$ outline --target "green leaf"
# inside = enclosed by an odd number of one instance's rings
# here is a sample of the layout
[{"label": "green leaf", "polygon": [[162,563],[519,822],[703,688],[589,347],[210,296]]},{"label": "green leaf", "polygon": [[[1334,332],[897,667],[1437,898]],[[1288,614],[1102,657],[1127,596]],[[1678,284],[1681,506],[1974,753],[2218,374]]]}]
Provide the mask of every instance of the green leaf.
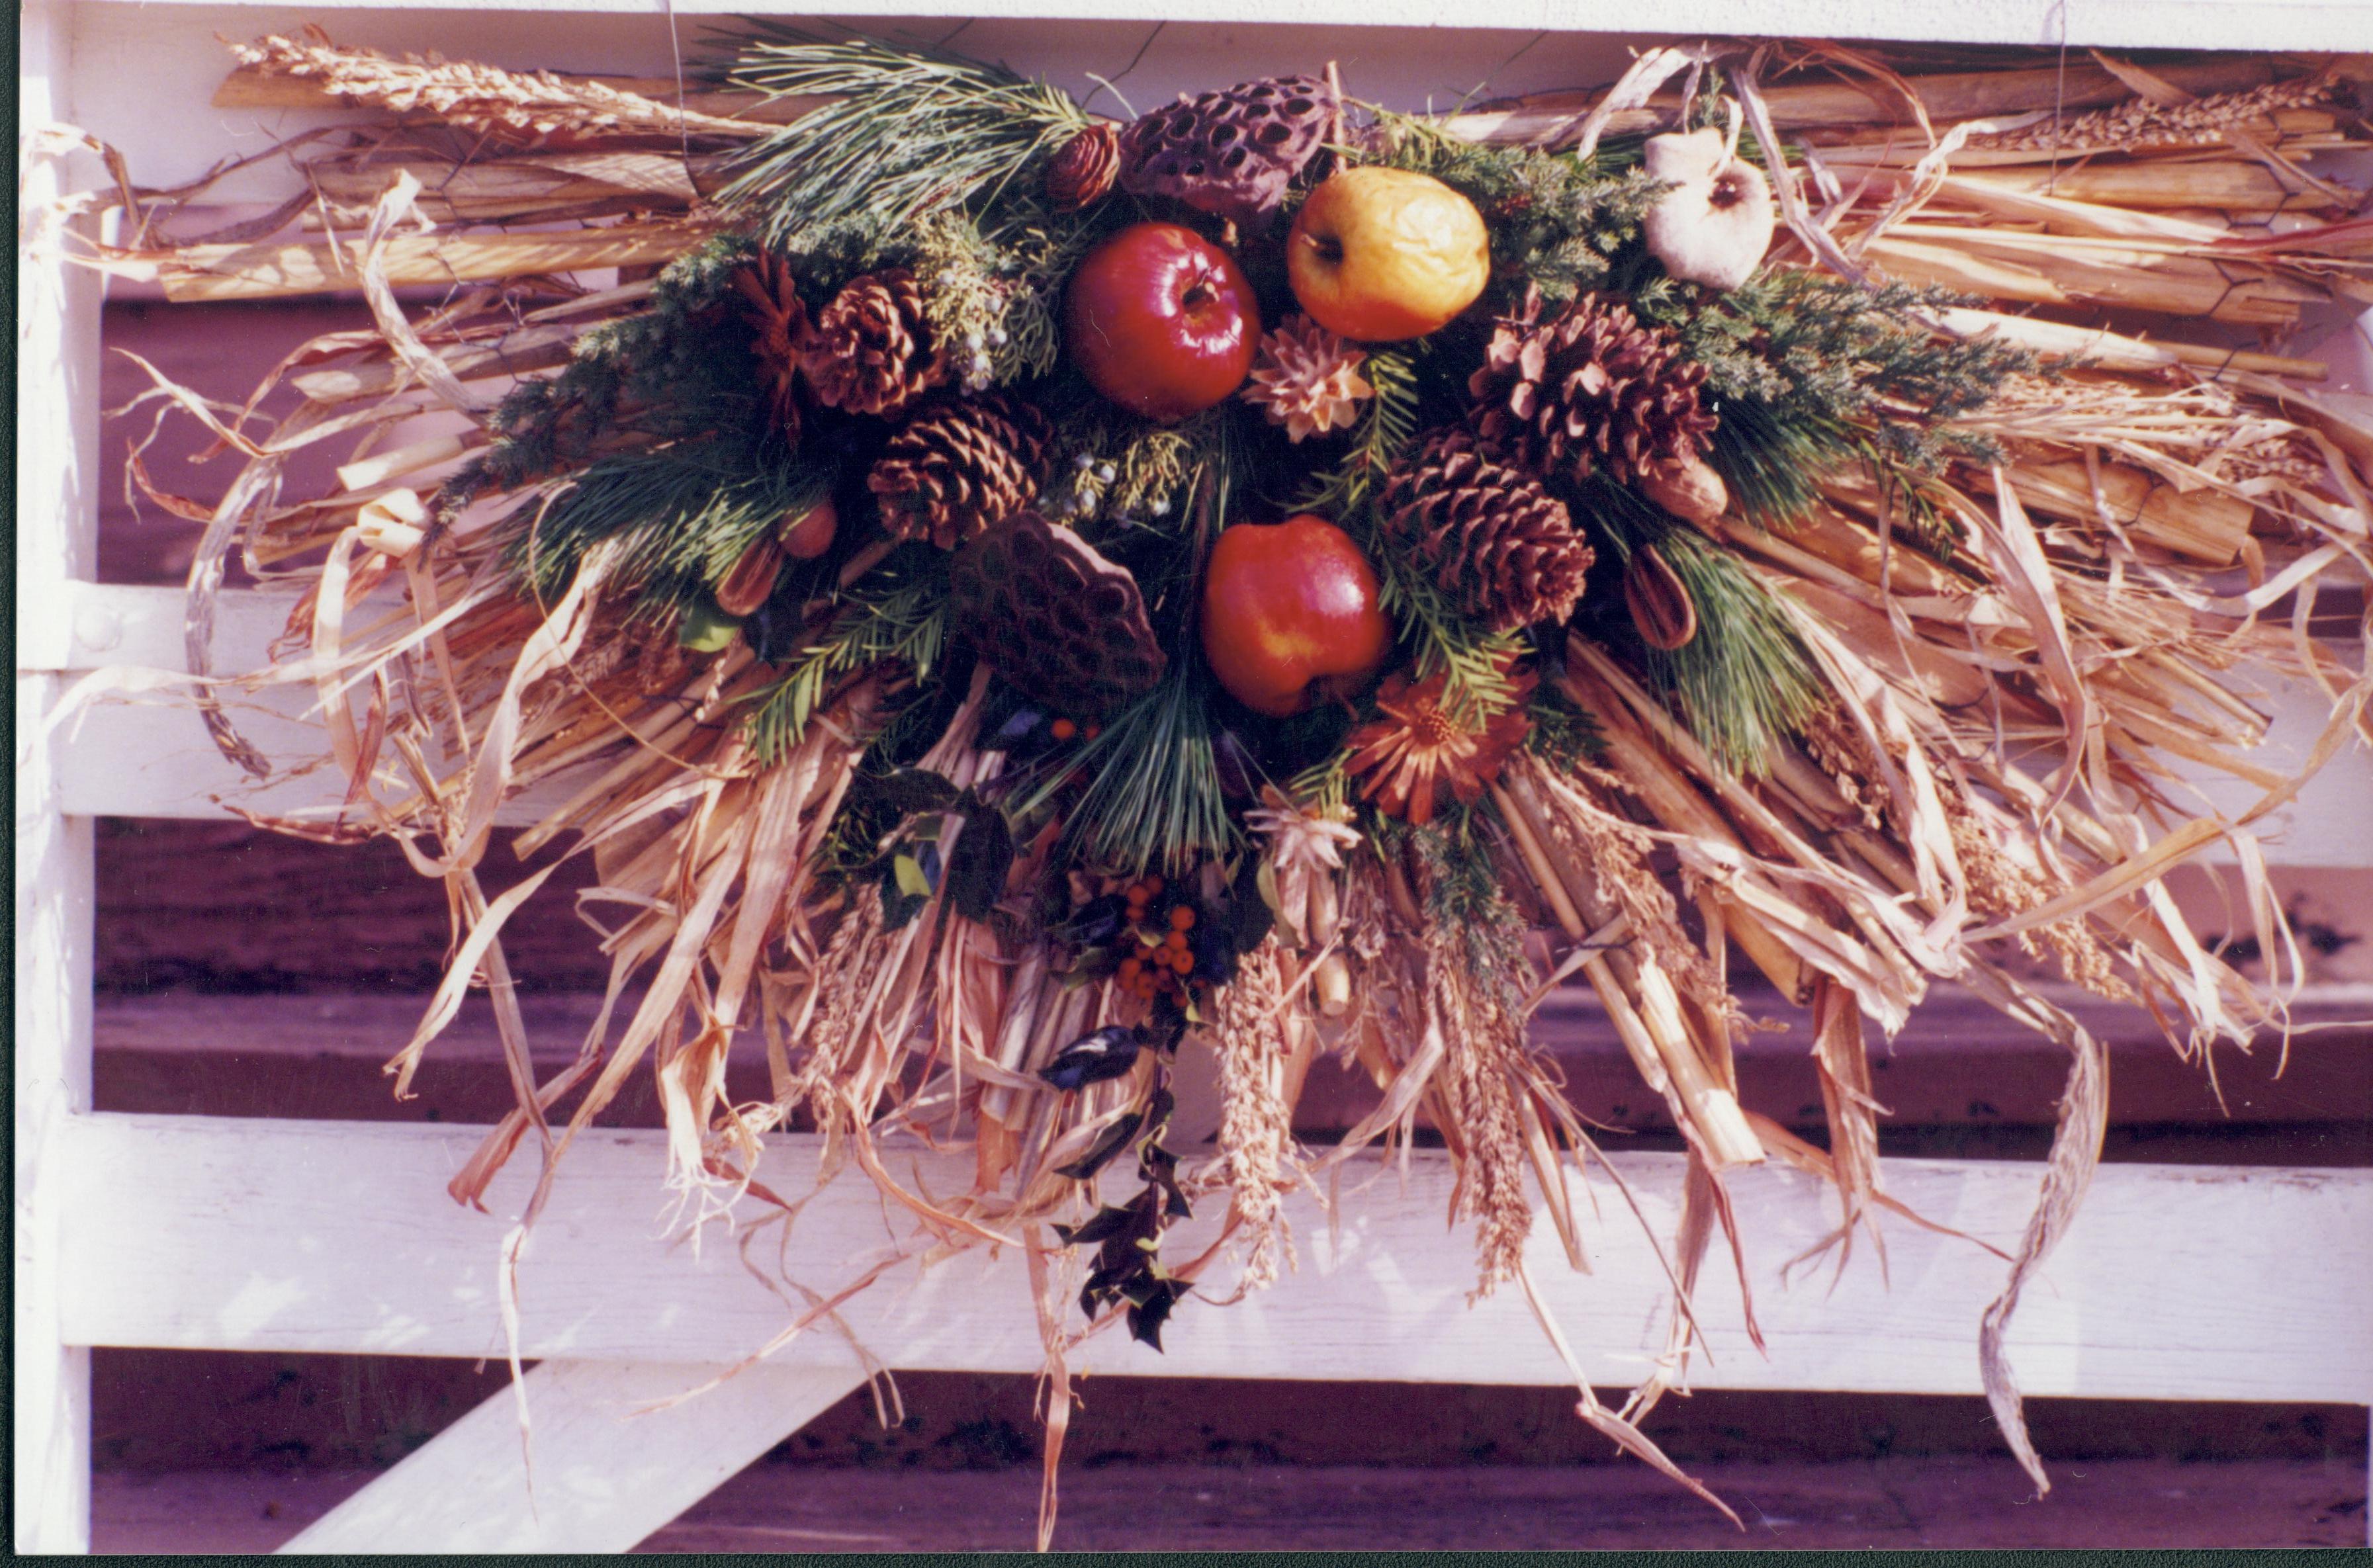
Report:
[{"label": "green leaf", "polygon": [[681,647],[696,652],[719,652],[731,646],[741,631],[741,620],[728,615],[710,600],[705,598],[686,610],[679,629],[678,641]]},{"label": "green leaf", "polygon": [[894,857],[893,863],[894,882],[899,892],[908,896],[918,898],[928,898],[932,891],[918,861],[908,855],[901,854]]}]

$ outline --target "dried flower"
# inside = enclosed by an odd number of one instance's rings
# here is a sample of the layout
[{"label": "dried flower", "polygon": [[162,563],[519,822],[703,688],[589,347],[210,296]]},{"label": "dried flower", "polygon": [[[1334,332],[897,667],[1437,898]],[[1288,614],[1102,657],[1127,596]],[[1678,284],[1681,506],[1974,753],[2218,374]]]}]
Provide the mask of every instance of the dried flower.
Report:
[{"label": "dried flower", "polygon": [[[1274,784],[1264,784],[1260,793],[1261,804],[1245,812],[1246,827],[1268,838],[1268,859],[1273,871],[1280,919],[1303,942],[1333,934],[1310,930],[1328,901],[1319,884],[1343,870],[1342,851],[1356,847],[1362,836],[1350,825],[1347,808],[1299,805]],[[1318,901],[1312,899],[1315,888],[1322,895]]]},{"label": "dried flower", "polygon": [[1471,728],[1446,708],[1447,673],[1413,685],[1404,672],[1388,678],[1375,697],[1381,718],[1355,731],[1348,740],[1350,772],[1366,779],[1361,793],[1385,813],[1420,826],[1432,818],[1438,788],[1444,786],[1463,804],[1477,801],[1531,729],[1523,706],[1536,678],[1528,672],[1513,676],[1509,704],[1488,718],[1480,729]]},{"label": "dried flower", "polygon": [[801,422],[797,392],[797,380],[810,320],[787,262],[769,252],[734,273],[733,285],[750,307],[744,314],[754,331],[753,350],[766,379],[767,404],[776,426],[793,447],[798,444]]},{"label": "dried flower", "polygon": [[1367,356],[1338,334],[1299,314],[1263,336],[1243,397],[1263,409],[1269,422],[1285,427],[1292,441],[1351,427],[1360,403],[1374,395],[1374,387],[1357,372]]}]

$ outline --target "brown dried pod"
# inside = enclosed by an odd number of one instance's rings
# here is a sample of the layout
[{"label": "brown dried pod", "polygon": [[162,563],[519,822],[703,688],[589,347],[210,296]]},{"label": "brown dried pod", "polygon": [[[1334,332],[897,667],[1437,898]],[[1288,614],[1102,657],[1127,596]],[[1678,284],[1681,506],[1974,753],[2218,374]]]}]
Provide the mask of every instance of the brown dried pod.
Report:
[{"label": "brown dried pod", "polygon": [[814,506],[803,511],[789,511],[777,523],[774,535],[789,558],[801,561],[816,559],[830,550],[837,532],[837,509],[833,497],[827,495]]},{"label": "brown dried pod", "polygon": [[1543,474],[1578,481],[1601,469],[1625,484],[1649,463],[1693,457],[1709,449],[1718,420],[1701,404],[1704,367],[1682,357],[1678,338],[1665,329],[1642,325],[1626,304],[1588,294],[1546,314],[1537,289],[1529,289],[1517,313],[1497,320],[1482,365],[1470,375],[1470,427],[1522,465]]},{"label": "brown dried pod", "polygon": [[1698,633],[1698,618],[1691,595],[1671,566],[1654,546],[1644,546],[1633,553],[1625,575],[1623,591],[1627,608],[1642,640],[1652,647],[1669,652],[1687,646]]},{"label": "brown dried pod", "polygon": [[1701,458],[1691,455],[1653,462],[1644,466],[1634,482],[1640,494],[1670,514],[1717,538],[1724,536],[1723,520],[1730,503],[1727,488],[1720,474]]},{"label": "brown dried pod", "polygon": [[1278,208],[1291,181],[1320,149],[1340,112],[1340,98],[1328,83],[1315,76],[1298,75],[1245,82],[1222,91],[1208,92],[1141,116],[1122,135],[1120,184],[1133,194],[1168,196],[1206,213],[1242,221]]},{"label": "brown dried pod", "polygon": [[946,380],[944,363],[932,344],[920,288],[906,269],[894,268],[851,279],[816,316],[804,340],[801,364],[815,397],[825,405],[865,415],[894,415],[918,396]]},{"label": "brown dried pod", "polygon": [[1153,634],[1140,591],[1129,571],[1105,558],[1070,529],[1055,527],[1036,511],[1023,511],[981,533],[953,557],[950,574],[950,630],[1016,689],[1061,716],[1081,720],[1101,719],[1153,688],[1166,669],[1167,658]]},{"label": "brown dried pod", "polygon": [[1097,122],[1072,137],[1053,158],[1046,172],[1046,188],[1049,202],[1058,212],[1078,211],[1109,194],[1121,170],[1120,128],[1109,122]]},{"label": "brown dried pod", "polygon": [[731,617],[743,617],[755,613],[769,598],[778,578],[785,553],[772,531],[745,548],[740,559],[713,591],[719,608]]}]

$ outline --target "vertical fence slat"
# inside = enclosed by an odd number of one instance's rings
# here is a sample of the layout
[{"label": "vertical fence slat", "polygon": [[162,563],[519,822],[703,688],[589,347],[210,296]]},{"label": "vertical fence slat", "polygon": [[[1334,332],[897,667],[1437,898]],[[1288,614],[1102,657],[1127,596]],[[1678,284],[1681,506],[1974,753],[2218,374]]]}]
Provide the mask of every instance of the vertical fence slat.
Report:
[{"label": "vertical fence slat", "polygon": [[[41,724],[65,684],[60,675],[25,672],[20,655],[15,698],[17,753],[14,1054],[15,1298],[12,1311],[15,1545],[19,1551],[77,1551],[88,1549],[90,1449],[88,1352],[62,1341],[56,1259],[64,1205],[61,1186],[74,1176],[53,1155],[65,1122],[91,1104],[92,820],[64,813]],[[74,16],[64,0],[31,0],[20,12],[17,591],[19,604],[54,603],[64,583],[94,575],[99,287],[94,275],[62,260],[62,232],[42,216],[48,203],[99,170],[95,159],[78,158],[73,170],[41,133],[73,117],[64,97]]]}]

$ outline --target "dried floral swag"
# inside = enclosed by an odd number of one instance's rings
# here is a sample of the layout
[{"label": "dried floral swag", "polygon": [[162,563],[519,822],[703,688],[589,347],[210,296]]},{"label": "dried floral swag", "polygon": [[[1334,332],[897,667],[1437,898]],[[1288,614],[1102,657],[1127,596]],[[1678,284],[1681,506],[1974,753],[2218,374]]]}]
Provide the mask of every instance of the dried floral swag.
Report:
[{"label": "dried floral swag", "polygon": [[[1439,1129],[1479,1246],[1478,1292],[1522,1281],[1541,1219],[1580,1257],[1571,1189],[1596,1147],[1525,1028],[1552,986],[1590,986],[1689,1149],[1677,1281],[1736,1224],[1725,1173],[1778,1158],[1834,1183],[1842,1249],[1887,1209],[1865,1035],[1896,1032],[1935,981],[1962,984],[2069,1049],[2072,1082],[2036,1217],[1981,1331],[1985,1380],[2011,1444],[2040,1481],[2001,1344],[2004,1321],[2082,1193],[2102,1131],[2102,1050],[2033,977],[2150,1006],[2186,1053],[2281,1023],[2281,1000],[2202,948],[2162,876],[2219,839],[2259,865],[2250,825],[2297,788],[2242,755],[2265,731],[2248,679],[2313,680],[2334,702],[2317,766],[2362,730],[2366,685],[2309,628],[2318,585],[2365,572],[2373,422],[2300,362],[2207,339],[2373,296],[2359,198],[2310,166],[2367,139],[2344,68],[2288,60],[1976,62],[1724,42],[1648,53],[1615,88],[1421,119],[1358,101],[1321,76],[1243,86],[1116,126],[1042,81],[929,51],[766,28],[729,42],[679,102],[672,83],[603,84],[274,38],[242,49],[224,102],[337,103],[381,111],[301,147],[305,188],[265,230],[171,240],[172,193],[126,191],[140,244],[98,258],[197,300],[359,287],[380,329],[309,344],[275,375],[301,400],[284,420],[157,385],[248,458],[193,573],[198,651],[228,552],[308,589],[274,679],[314,685],[345,802],[289,831],[393,837],[455,903],[451,973],[396,1065],[405,1084],[473,985],[492,988],[520,1102],[452,1188],[468,1201],[524,1141],[554,1173],[632,1072],[656,1072],[677,1181],[714,1202],[783,1187],[765,1135],[812,1129],[911,1215],[911,1257],[1002,1244],[1151,1346],[1239,1258],[1238,1296],[1292,1266],[1284,1201],[1366,1145]],[[1151,423],[1094,394],[1066,357],[1063,290],[1083,255],[1145,218],[1180,223],[1234,252],[1270,325],[1241,394],[1181,422]],[[1280,719],[1217,685],[1195,630],[1207,565],[1223,530],[1299,512],[1330,519],[1373,563],[1391,651],[1367,688]],[[1368,164],[1432,176],[1468,200],[1490,230],[1490,279],[1475,306],[1420,338],[1353,344],[1296,311],[1282,242],[1301,202],[1329,173]],[[591,856],[612,1002],[567,1071],[537,1082],[508,989],[500,933],[561,853]],[[1818,1150],[1739,1103],[1734,961],[1810,1011],[1829,1136]],[[1382,1103],[1340,1145],[1298,1143],[1292,1108],[1321,1056],[1372,1077]],[[1778,244],[1736,259],[1659,236],[1677,193],[1707,214],[1777,213]],[[975,1153],[970,1190],[926,1196],[893,1173],[884,1145],[912,1136]],[[1174,1141],[1175,1066],[1210,1052],[1222,1093],[1214,1151]],[[1624,1410],[1583,1413],[1668,1470],[1631,1422],[1686,1375],[1692,1317],[1678,1303],[1672,1352]],[[545,803],[517,846],[544,868],[497,893],[477,873],[499,808]],[[2203,816],[2170,778],[2178,759],[2264,787],[2246,816]],[[281,465],[319,442],[348,454],[337,492],[292,499]],[[730,1102],[725,1060],[763,1049],[772,1096]],[[1225,175],[1203,157],[1267,114],[1280,133]],[[2282,911],[2250,876],[2262,952],[2281,954]],[[403,420],[458,413],[451,435],[388,446]],[[210,708],[223,746],[260,775],[268,767]],[[1187,1258],[1170,1228],[1222,1214]],[[1080,1335],[1043,1312],[1052,1365]]]}]

